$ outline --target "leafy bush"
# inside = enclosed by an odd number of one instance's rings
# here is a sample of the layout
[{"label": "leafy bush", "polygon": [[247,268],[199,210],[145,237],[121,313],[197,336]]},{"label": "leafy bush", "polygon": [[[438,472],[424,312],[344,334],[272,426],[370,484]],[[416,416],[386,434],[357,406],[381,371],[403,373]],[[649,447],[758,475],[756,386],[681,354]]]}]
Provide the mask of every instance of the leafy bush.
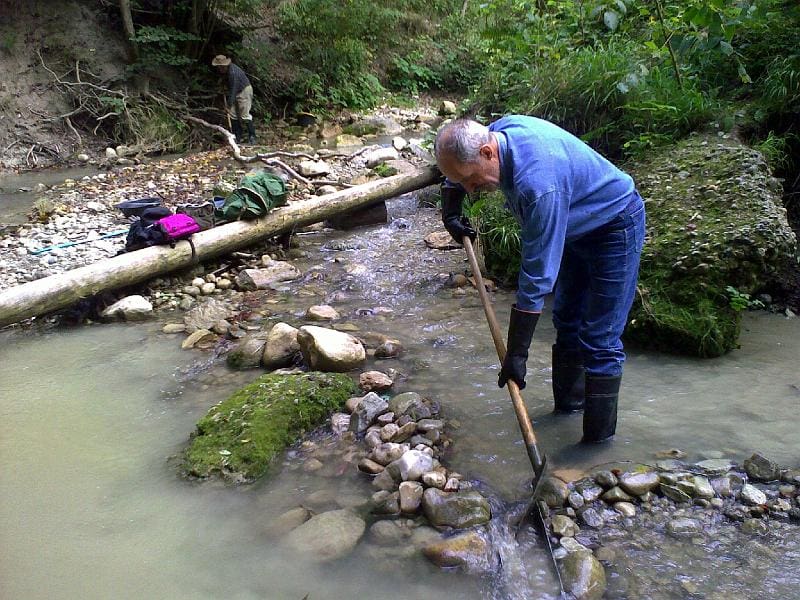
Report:
[{"label": "leafy bush", "polygon": [[504,196],[498,192],[489,194],[482,194],[478,200],[467,207],[467,211],[480,233],[480,242],[482,246],[485,266],[489,275],[504,285],[515,285],[520,267],[521,239],[519,226],[509,211],[504,208]]},{"label": "leafy bush", "polygon": [[183,52],[183,43],[201,41],[197,35],[181,31],[173,27],[161,26],[141,26],[137,28],[136,33],[132,40],[138,44],[140,50],[141,58],[132,68],[136,70],[148,70],[165,65],[176,67],[186,66],[196,61]]}]

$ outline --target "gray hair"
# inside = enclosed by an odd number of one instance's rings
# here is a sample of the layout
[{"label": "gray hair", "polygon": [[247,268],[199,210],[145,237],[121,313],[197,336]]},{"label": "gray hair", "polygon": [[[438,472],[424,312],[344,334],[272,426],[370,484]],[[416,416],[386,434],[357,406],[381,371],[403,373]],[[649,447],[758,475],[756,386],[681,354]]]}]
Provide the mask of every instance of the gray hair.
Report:
[{"label": "gray hair", "polygon": [[469,163],[478,161],[480,148],[491,141],[491,135],[487,127],[471,119],[461,118],[450,122],[443,126],[437,134],[434,146],[435,155],[437,162],[445,155],[452,158],[461,163]]}]

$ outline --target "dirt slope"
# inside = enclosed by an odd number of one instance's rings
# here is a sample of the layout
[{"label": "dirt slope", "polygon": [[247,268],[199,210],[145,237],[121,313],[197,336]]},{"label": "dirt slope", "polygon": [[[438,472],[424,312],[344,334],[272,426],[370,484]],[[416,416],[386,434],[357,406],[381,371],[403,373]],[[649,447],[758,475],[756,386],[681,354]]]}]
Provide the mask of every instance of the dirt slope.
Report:
[{"label": "dirt slope", "polygon": [[[55,76],[74,83],[77,63],[83,81],[101,82],[115,79],[125,68],[124,44],[111,20],[115,15],[101,2],[86,0],[0,0],[0,73],[6,75],[0,81],[0,170],[6,170],[48,165],[67,158],[81,151],[77,137],[60,117],[75,108],[54,83]],[[102,144],[104,140],[92,140],[81,134],[84,144]],[[79,116],[72,123],[80,130]]]}]

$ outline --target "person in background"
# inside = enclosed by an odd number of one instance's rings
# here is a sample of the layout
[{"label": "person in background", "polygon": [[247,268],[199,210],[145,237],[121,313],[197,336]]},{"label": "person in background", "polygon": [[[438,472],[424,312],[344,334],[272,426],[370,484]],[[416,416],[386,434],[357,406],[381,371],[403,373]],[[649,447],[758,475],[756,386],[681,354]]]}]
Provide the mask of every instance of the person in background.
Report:
[{"label": "person in background", "polygon": [[232,120],[233,133],[239,143],[244,143],[243,128],[243,121],[246,125],[248,133],[248,142],[253,145],[256,141],[253,118],[250,112],[253,98],[253,89],[245,72],[224,55],[216,55],[212,61],[212,66],[216,67],[217,71],[222,75],[227,74],[228,82],[227,108]]},{"label": "person in background", "polygon": [[521,226],[521,264],[515,303],[511,310],[506,355],[497,381],[501,388],[511,379],[524,389],[529,346],[547,294],[555,292],[553,316],[557,339],[552,348],[552,385],[556,412],[583,412],[583,442],[602,442],[612,438],[616,430],[618,398],[625,356],[620,339],[634,298],[645,231],[645,208],[632,178],[576,137],[548,121],[528,116],[512,115],[499,119],[487,127],[467,118],[448,122],[437,134],[435,148],[436,162],[446,179],[442,187],[442,220],[449,233],[460,243],[466,235],[474,240],[476,233],[462,212],[462,201],[467,193],[500,189],[505,197],[505,205]]}]

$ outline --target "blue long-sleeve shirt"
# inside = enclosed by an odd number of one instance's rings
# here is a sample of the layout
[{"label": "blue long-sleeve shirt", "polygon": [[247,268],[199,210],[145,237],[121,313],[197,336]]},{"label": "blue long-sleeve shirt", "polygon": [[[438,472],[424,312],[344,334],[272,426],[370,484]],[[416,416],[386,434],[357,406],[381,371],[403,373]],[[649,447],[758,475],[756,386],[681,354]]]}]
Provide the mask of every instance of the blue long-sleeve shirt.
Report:
[{"label": "blue long-sleeve shirt", "polygon": [[533,117],[513,115],[502,118],[488,126],[498,140],[500,167],[500,188],[506,199],[505,206],[521,225],[521,267],[518,280],[517,307],[522,310],[537,312],[542,310],[545,296],[553,290],[557,278],[565,243],[579,238],[611,221],[627,207],[634,189],[633,179],[575,136],[547,121]]}]

